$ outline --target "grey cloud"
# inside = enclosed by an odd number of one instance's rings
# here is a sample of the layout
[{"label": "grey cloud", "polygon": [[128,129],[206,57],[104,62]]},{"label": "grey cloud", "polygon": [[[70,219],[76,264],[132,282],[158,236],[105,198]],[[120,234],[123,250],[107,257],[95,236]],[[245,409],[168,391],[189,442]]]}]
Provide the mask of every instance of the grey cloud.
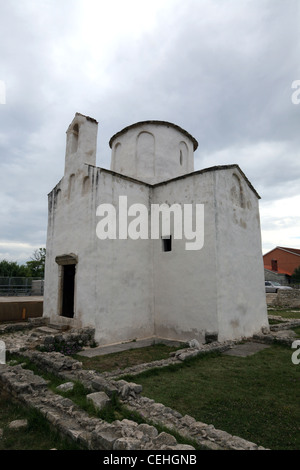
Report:
[{"label": "grey cloud", "polygon": [[[0,106],[0,197],[3,202],[0,214],[1,239],[44,244],[47,214],[47,195],[63,174],[66,130],[76,111],[92,116],[99,121],[97,164],[106,167],[110,166],[110,150],[108,144],[110,137],[124,127],[139,120],[154,119],[167,120],[182,126],[198,140],[199,148],[195,154],[196,169],[221,163],[238,163],[265,200],[271,200],[298,193],[300,178],[299,147],[300,142],[299,123],[300,108],[291,103],[291,82],[300,77],[298,28],[299,0],[220,1],[192,0],[167,2],[157,13],[155,27],[137,36],[123,34],[110,43],[98,44],[99,56],[92,57],[96,62],[94,78],[88,72],[91,58],[87,43],[78,41],[83,3],[77,0],[58,2],[22,0],[22,4],[9,0],[2,3],[0,52],[3,66],[1,79],[6,80],[7,104]],[[100,57],[102,49],[108,50],[104,61]],[[111,28],[115,25],[112,17]]]}]

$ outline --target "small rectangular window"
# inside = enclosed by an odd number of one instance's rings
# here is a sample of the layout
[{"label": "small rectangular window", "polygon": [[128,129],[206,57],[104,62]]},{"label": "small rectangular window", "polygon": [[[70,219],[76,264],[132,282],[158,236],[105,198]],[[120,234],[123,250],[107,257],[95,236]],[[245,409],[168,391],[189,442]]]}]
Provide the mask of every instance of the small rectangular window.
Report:
[{"label": "small rectangular window", "polygon": [[166,236],[162,237],[162,250],[165,252],[172,251],[172,235],[168,236]]}]

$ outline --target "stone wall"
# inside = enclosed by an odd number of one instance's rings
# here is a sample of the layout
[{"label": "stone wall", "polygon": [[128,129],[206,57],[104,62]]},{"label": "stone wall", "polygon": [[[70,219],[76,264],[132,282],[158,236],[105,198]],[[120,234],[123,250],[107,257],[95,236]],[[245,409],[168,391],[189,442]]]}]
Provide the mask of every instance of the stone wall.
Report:
[{"label": "stone wall", "polygon": [[266,293],[266,299],[268,307],[273,307],[294,308],[300,308],[300,289],[287,290],[281,289],[276,293]]},{"label": "stone wall", "polygon": [[[90,370],[83,369],[81,363],[58,352],[46,352],[33,349],[21,350],[19,353],[43,370],[48,371],[66,381],[80,382],[92,393],[98,392],[105,393],[110,398],[115,392],[123,404],[128,408],[135,411],[145,420],[145,424],[138,424],[133,421],[125,419],[108,423],[100,419],[90,417],[70,400],[50,391],[45,380],[19,365],[0,365],[0,386],[13,397],[27,405],[38,409],[59,432],[72,439],[86,448],[96,450],[140,450],[144,449],[167,450],[193,450],[194,446],[178,444],[175,438],[167,432],[158,432],[155,425],[159,424],[170,430],[174,430],[206,449],[219,450],[255,450],[263,448],[253,443],[223,431],[215,429],[213,425],[198,422],[192,417],[187,415],[183,416],[178,412],[152,400],[141,396],[142,387],[137,384],[125,381],[121,377],[125,372],[137,373],[151,367],[164,367],[172,363],[180,362],[194,356],[216,350],[221,351],[229,348],[234,343],[228,342],[223,344],[217,343],[208,344],[199,348],[189,348],[177,351],[175,355],[168,360],[158,361],[149,365],[145,364],[136,369],[103,374]],[[71,333],[65,333],[67,337]]]},{"label": "stone wall", "polygon": [[267,307],[272,307],[276,305],[277,298],[277,294],[275,293],[266,293],[266,299]]},{"label": "stone wall", "polygon": [[275,305],[282,307],[296,308],[300,308],[300,290],[296,289],[292,289],[294,290],[279,290],[277,294],[277,298],[275,302]]},{"label": "stone wall", "polygon": [[178,444],[174,437],[166,433],[158,433],[155,427],[145,424],[138,424],[129,420],[116,421],[112,423],[108,423],[100,419],[91,417],[77,406],[70,400],[48,390],[46,381],[29,370],[23,369],[20,365],[14,366],[8,366],[0,365],[0,382],[5,391],[25,404],[39,410],[47,419],[63,436],[71,438],[83,447],[92,450],[123,450],[136,449],[193,450],[192,446]]},{"label": "stone wall", "polygon": [[286,286],[284,285],[288,286],[289,285],[289,281],[287,275],[278,273],[267,269],[264,269],[265,276],[265,280],[268,281],[272,281],[279,282],[281,285]]},{"label": "stone wall", "polygon": [[[199,422],[189,415],[183,416],[177,411],[142,395],[142,386],[133,382],[129,382],[123,379],[125,374],[135,375],[155,367],[161,368],[187,360],[192,357],[214,351],[222,352],[234,346],[235,341],[215,342],[177,350],[170,358],[110,372],[100,373],[82,368],[82,363],[57,351],[51,351],[55,337],[61,344],[70,345],[75,343],[87,344],[93,340],[93,330],[89,329],[51,332],[50,327],[39,325],[40,320],[31,320],[25,330],[25,324],[13,325],[1,328],[2,337],[6,342],[8,335],[17,335],[23,325],[24,330],[20,336],[24,339],[18,343],[13,336],[10,350],[29,360],[44,371],[50,372],[66,382],[81,382],[90,395],[105,394],[108,400],[115,394],[125,407],[137,413],[144,421],[143,425],[126,419],[109,422],[90,416],[71,400],[49,390],[44,379],[20,365],[5,364],[0,366],[0,387],[12,397],[40,411],[53,426],[63,435],[72,439],[87,449],[112,450],[195,450],[192,445],[179,445],[171,433],[174,430],[181,435],[205,449],[218,450],[259,450],[264,449],[254,443],[215,428],[212,424]],[[279,317],[273,317],[281,323],[270,325],[270,329],[253,336],[252,340],[268,343],[281,342],[289,346],[295,338],[288,333],[290,329],[300,325],[300,319],[286,319]],[[48,347],[47,351],[35,349],[25,336],[39,338],[40,347]],[[167,432],[158,432],[156,425],[164,426]]]},{"label": "stone wall", "polygon": [[[45,351],[49,352],[56,351],[63,352],[68,355],[76,353],[80,350],[85,346],[91,346],[94,342],[94,335],[95,331],[91,328],[83,328],[81,329],[76,329],[76,330],[59,334],[50,334],[46,336],[43,340],[41,346]],[[50,333],[52,332],[49,330]]]},{"label": "stone wall", "polygon": [[254,443],[215,428],[212,424],[206,424],[198,421],[194,418],[188,415],[182,416],[179,412],[154,401],[146,397],[139,396],[134,399],[130,396],[127,400],[127,406],[131,409],[137,412],[144,418],[156,424],[164,425],[170,429],[176,430],[181,435],[193,440],[205,449],[214,450],[267,450]]}]

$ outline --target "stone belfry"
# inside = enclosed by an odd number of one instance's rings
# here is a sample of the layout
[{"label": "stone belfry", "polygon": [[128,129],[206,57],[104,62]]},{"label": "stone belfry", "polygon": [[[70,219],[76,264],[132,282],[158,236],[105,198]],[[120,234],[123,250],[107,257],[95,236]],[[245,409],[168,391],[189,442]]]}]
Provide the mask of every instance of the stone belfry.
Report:
[{"label": "stone belfry", "polygon": [[85,116],[77,112],[74,118],[68,128],[66,134],[65,172],[65,176],[68,176],[72,174],[76,174],[77,170],[81,168],[84,163],[95,166],[96,164],[97,136],[98,128],[98,124],[96,120],[87,116]]}]

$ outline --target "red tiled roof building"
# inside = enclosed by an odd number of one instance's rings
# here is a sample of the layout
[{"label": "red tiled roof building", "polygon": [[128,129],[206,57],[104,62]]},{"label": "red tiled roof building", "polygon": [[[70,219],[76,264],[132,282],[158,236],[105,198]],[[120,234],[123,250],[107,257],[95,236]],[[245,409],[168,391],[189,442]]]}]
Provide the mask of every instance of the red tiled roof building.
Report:
[{"label": "red tiled roof building", "polygon": [[277,246],[277,247],[267,253],[263,256],[264,264],[264,268],[275,272],[279,274],[286,274],[290,276],[294,273],[295,269],[300,266],[300,249],[297,249]]}]

